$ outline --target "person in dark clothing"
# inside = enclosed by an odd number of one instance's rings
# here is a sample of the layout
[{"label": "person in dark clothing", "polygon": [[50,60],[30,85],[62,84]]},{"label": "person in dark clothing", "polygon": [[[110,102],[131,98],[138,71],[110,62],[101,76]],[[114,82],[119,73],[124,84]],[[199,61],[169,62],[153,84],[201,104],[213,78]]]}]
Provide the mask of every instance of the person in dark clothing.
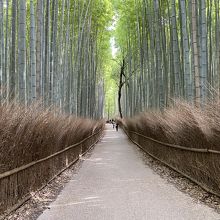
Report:
[{"label": "person in dark clothing", "polygon": [[118,131],[118,128],[119,126],[116,122],[116,131]]}]

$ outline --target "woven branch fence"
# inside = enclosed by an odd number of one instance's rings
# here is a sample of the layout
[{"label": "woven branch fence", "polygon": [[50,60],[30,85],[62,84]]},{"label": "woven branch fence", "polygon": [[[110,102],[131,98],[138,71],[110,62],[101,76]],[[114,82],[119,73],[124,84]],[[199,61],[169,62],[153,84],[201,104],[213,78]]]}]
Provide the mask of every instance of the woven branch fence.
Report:
[{"label": "woven branch fence", "polygon": [[199,185],[205,190],[220,197],[220,151],[205,149],[199,149],[165,143],[143,135],[133,131],[126,130],[126,127],[122,126],[123,130],[134,144],[135,144],[148,154],[179,173]]},{"label": "woven branch fence", "polygon": [[0,175],[0,219],[2,219],[9,213],[17,208],[21,205],[31,197],[31,192],[35,192],[45,187],[48,183],[62,172],[73,164],[78,160],[80,156],[84,154],[94,145],[98,142],[102,135],[104,129],[100,129],[99,131],[86,138],[80,142],[66,148],[47,157],[20,167],[1,174]]}]

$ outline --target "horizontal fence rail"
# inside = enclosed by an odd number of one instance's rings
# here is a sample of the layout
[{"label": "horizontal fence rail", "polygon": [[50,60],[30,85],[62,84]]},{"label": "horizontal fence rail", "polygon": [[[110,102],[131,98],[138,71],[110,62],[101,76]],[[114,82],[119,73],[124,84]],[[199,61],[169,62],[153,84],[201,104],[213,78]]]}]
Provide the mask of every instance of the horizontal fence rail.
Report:
[{"label": "horizontal fence rail", "polygon": [[101,137],[103,132],[103,128],[88,137],[77,143],[73,145],[67,147],[49,156],[11,170],[0,174],[0,219],[3,219],[6,215],[20,206],[31,197],[31,192],[36,192],[44,187],[52,180],[62,172],[73,164],[79,159],[80,155],[84,155],[87,151],[97,143]]},{"label": "horizontal fence rail", "polygon": [[95,135],[97,135],[100,131],[99,129],[99,131],[93,134],[81,141],[64,149],[53,154],[49,156],[36,161],[30,163],[14,169],[3,173],[1,174],[0,175],[0,180],[4,178],[19,172],[28,168],[44,161],[49,160],[49,159],[54,157],[67,151],[70,149],[75,147],[83,143],[87,140],[94,136]]},{"label": "horizontal fence rail", "polygon": [[129,133],[132,133],[144,138],[152,141],[156,143],[160,144],[164,146],[170,147],[183,150],[195,152],[206,153],[220,154],[220,151],[213,150],[209,149],[204,149],[194,148],[188,147],[172,144],[167,143],[163,142],[157,140],[141,134],[134,131],[129,131]]},{"label": "horizontal fence rail", "polygon": [[132,142],[148,154],[157,160],[194,182],[206,191],[220,197],[220,181],[219,177],[220,169],[220,158],[219,156],[220,152],[218,151],[207,149],[202,149],[190,148],[186,147],[162,142],[149,137],[134,131],[130,131],[126,129],[123,125],[122,127],[124,131]]}]

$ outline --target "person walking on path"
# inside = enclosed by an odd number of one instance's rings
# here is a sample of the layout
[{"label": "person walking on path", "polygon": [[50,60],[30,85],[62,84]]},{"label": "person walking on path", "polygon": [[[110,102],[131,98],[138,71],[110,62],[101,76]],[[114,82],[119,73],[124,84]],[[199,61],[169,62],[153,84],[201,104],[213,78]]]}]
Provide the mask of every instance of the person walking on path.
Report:
[{"label": "person walking on path", "polygon": [[113,130],[115,128],[115,124],[114,120],[112,120]]},{"label": "person walking on path", "polygon": [[118,123],[116,123],[116,131],[118,131],[118,127],[119,127]]}]

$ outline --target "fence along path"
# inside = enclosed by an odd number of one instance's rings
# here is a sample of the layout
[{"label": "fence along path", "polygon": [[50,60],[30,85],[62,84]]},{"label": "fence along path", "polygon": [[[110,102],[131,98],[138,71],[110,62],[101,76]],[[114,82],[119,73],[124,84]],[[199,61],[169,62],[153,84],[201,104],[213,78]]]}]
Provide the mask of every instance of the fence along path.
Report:
[{"label": "fence along path", "polygon": [[103,129],[95,132],[91,135],[80,142],[66,148],[49,156],[14,169],[0,174],[0,220],[5,218],[9,213],[16,209],[28,200],[32,196],[30,192],[35,192],[42,189],[44,187],[57,176],[73,164],[78,160],[80,155],[84,155],[94,144],[96,144],[102,135]]},{"label": "fence along path", "polygon": [[110,220],[114,219],[139,220],[176,219],[180,220],[195,219],[220,219],[220,215],[216,213],[211,209],[201,204],[197,204],[189,197],[178,190],[152,171],[145,163],[145,157],[141,150],[129,142],[126,136],[121,131],[117,132],[109,125],[107,125],[105,135],[101,142],[97,145],[89,157],[85,157],[81,167],[73,176],[72,179],[66,186],[59,196],[39,218],[39,220],[56,220],[61,219],[70,220],[74,219],[87,220]]}]

